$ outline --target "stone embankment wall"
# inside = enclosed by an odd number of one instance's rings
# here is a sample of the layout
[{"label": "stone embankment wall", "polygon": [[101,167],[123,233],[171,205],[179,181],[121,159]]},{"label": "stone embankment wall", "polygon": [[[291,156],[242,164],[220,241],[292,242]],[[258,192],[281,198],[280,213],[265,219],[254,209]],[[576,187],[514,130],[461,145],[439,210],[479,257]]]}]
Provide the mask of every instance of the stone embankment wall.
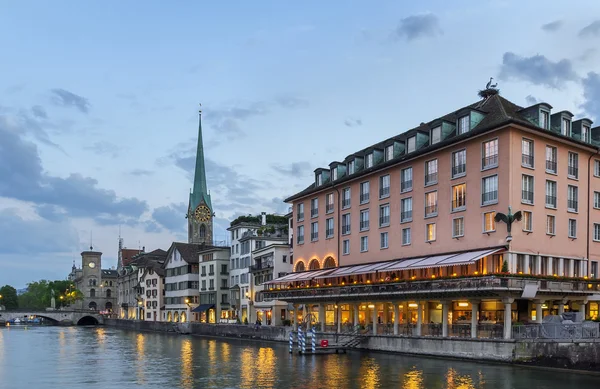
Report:
[{"label": "stone embankment wall", "polygon": [[[596,371],[600,371],[600,341],[572,342],[541,341],[535,340],[527,341],[457,338],[400,337],[388,336],[365,336],[358,348],[363,350],[391,352],[415,355],[465,359],[469,360],[499,362]],[[179,324],[159,322],[153,322],[106,319],[104,325],[138,331],[152,331],[189,334],[203,336],[288,342],[291,327],[281,327],[242,325],[223,325],[192,323],[183,323]],[[318,339],[329,339],[331,344],[335,339],[335,335],[318,335]]]}]

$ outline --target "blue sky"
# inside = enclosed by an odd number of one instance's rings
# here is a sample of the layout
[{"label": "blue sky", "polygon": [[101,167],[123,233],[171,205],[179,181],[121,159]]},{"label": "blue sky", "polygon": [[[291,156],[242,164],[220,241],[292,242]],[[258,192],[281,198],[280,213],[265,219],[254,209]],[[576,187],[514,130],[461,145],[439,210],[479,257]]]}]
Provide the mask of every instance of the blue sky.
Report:
[{"label": "blue sky", "polygon": [[0,15],[0,240],[0,285],[8,283],[21,287],[33,280],[63,278],[93,237],[94,248],[104,252],[104,267],[116,265],[119,227],[127,247],[167,248],[172,240],[186,240],[184,215],[190,187],[197,130],[197,103],[203,104],[203,121],[208,183],[217,217],[216,237],[224,240],[227,223],[238,214],[287,211],[282,199],[310,184],[314,170],[363,147],[476,101],[478,91],[494,76],[504,97],[522,106],[544,99],[557,110],[568,109],[577,115],[600,119],[600,58],[600,5],[595,1],[580,1],[565,7],[562,1],[465,1],[397,2],[316,1],[298,2],[176,2],[176,6],[158,1],[130,2],[30,1],[3,3]]}]

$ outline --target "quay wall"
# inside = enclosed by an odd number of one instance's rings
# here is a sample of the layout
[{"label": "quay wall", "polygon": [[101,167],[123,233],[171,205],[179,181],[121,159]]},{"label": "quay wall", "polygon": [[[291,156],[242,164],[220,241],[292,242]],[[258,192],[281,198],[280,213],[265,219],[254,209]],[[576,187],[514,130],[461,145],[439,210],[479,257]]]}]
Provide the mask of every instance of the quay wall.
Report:
[{"label": "quay wall", "polygon": [[[362,342],[356,348],[360,350],[388,352],[424,356],[465,359],[465,360],[511,363],[545,367],[600,371],[600,341],[498,340],[494,339],[444,338],[402,336],[363,336]],[[288,342],[291,327],[254,326],[250,325],[225,325],[194,323],[176,323],[136,321],[115,319],[106,319],[104,324],[108,326],[137,331],[151,331],[228,338]],[[332,345],[335,341],[335,334],[317,334],[318,339],[328,339]]]}]

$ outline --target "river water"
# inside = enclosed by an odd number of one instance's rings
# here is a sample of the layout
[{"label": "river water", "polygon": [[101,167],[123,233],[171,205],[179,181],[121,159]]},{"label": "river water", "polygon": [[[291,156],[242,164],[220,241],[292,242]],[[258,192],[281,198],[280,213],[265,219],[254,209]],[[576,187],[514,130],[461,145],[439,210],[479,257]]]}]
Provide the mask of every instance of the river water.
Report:
[{"label": "river water", "polygon": [[289,355],[287,345],[278,343],[214,339],[155,333],[138,333],[103,327],[38,327],[26,328],[0,328],[0,389],[29,388],[59,389],[84,388],[270,388],[326,389],[345,388],[402,388],[406,389],[465,388],[525,388],[530,389],[557,388],[566,389],[599,387],[600,377],[576,372],[554,371],[518,367],[376,353],[351,352],[347,354],[307,356]]}]

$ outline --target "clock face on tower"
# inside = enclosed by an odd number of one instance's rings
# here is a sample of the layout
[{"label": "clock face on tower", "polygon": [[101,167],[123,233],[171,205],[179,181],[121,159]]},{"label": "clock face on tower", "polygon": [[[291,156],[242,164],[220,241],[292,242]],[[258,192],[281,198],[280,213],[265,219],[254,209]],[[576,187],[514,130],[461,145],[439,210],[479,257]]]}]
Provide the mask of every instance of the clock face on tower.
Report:
[{"label": "clock face on tower", "polygon": [[95,262],[91,261],[93,262],[89,262],[88,266],[92,269],[95,268],[96,265]]},{"label": "clock face on tower", "polygon": [[210,210],[206,205],[202,204],[196,208],[195,213],[194,211],[194,216],[196,220],[202,222],[206,222],[210,221],[212,214]]}]

